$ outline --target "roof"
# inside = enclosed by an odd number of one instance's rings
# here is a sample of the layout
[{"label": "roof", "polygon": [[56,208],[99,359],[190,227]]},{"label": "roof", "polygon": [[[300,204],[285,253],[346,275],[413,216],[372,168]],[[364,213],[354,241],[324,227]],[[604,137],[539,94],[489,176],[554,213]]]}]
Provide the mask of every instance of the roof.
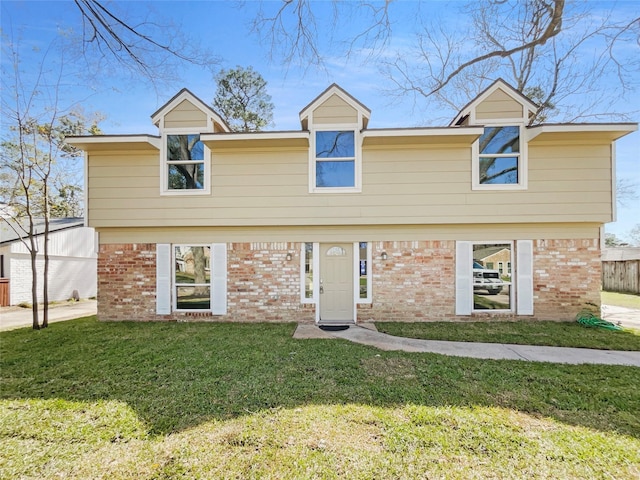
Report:
[{"label": "roof", "polygon": [[497,247],[488,247],[476,250],[473,253],[473,258],[476,260],[481,260],[488,257],[493,255],[503,250],[508,250],[505,246],[499,246]]},{"label": "roof", "polygon": [[612,248],[606,248],[602,249],[601,258],[602,261],[617,261],[636,260],[640,260],[640,247],[614,247]]},{"label": "roof", "polygon": [[[20,226],[16,225],[15,221],[5,218],[3,218],[0,224],[0,245],[8,244],[17,241],[21,238],[28,238],[26,233],[19,235],[9,224],[10,222],[14,224],[19,233],[26,228],[28,229],[28,220],[24,219],[20,223],[22,230]],[[56,218],[50,219],[49,229],[50,233],[68,229],[83,227],[85,226],[84,218],[78,217],[70,218]],[[44,224],[45,222],[43,218],[34,219],[34,224],[36,235],[41,235],[44,231]]]}]

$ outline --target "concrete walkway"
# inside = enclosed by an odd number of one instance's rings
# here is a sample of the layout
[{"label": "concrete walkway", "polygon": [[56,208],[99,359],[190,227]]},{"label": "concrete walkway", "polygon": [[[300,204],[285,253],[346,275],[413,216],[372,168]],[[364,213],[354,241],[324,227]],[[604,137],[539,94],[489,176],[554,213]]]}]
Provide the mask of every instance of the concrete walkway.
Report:
[{"label": "concrete walkway", "polygon": [[[49,323],[75,319],[93,315],[95,315],[97,310],[97,304],[96,300],[82,300],[78,302],[68,302],[50,305],[49,310]],[[15,307],[0,307],[0,331],[29,327],[32,325],[32,312],[31,308]],[[42,322],[42,307],[39,310],[39,321]]]},{"label": "concrete walkway", "polygon": [[294,338],[302,339],[309,338],[322,338],[326,339],[339,338],[389,351],[426,352],[454,356],[484,359],[503,359],[575,364],[592,364],[623,365],[640,367],[640,352],[615,351],[578,348],[554,347],[489,343],[479,343],[427,340],[405,338],[393,336],[376,331],[375,325],[365,323],[345,330],[335,331],[325,331],[314,325],[299,325],[294,334]]}]

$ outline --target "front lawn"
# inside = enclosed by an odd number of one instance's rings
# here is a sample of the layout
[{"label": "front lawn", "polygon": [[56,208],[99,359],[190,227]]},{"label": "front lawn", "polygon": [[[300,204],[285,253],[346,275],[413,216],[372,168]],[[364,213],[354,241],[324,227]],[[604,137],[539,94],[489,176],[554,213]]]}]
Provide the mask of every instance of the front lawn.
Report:
[{"label": "front lawn", "polygon": [[23,329],[0,333],[0,371],[3,379],[0,400],[0,478],[145,479],[176,478],[363,478],[637,478],[640,474],[640,398],[637,394],[640,369],[629,366],[567,365],[457,358],[423,353],[386,352],[340,340],[293,340],[294,324],[160,323],[101,323],[89,318],[54,324],[42,331]]},{"label": "front lawn", "polygon": [[624,329],[615,331],[598,328],[587,328],[575,322],[529,321],[475,321],[473,322],[377,322],[376,326],[379,331],[396,336],[421,339],[497,343],[587,348],[611,350],[640,351],[640,329]]}]

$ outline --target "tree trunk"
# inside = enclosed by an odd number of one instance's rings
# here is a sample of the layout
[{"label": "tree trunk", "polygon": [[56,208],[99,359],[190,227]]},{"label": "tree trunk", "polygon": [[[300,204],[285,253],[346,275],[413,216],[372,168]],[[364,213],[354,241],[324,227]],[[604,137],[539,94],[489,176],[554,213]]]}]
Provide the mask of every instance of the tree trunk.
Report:
[{"label": "tree trunk", "polygon": [[48,328],[48,306],[49,302],[48,297],[48,288],[49,266],[49,253],[48,249],[49,239],[49,219],[48,206],[47,204],[45,216],[45,229],[43,235],[44,249],[43,247],[44,259],[43,286],[43,317],[42,328]]},{"label": "tree trunk", "polygon": [[[34,246],[30,252],[31,265],[32,279],[32,328],[35,330],[39,330],[40,328],[38,316],[38,307],[37,284],[37,268],[36,261],[37,251]],[[33,246],[33,236],[31,242]]]}]

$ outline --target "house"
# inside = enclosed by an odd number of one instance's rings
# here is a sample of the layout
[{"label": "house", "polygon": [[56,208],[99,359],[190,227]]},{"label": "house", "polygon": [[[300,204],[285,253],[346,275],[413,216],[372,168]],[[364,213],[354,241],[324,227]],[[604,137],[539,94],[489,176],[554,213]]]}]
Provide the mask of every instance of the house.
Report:
[{"label": "house", "polygon": [[[528,125],[537,105],[500,79],[468,104],[448,126],[424,128],[369,128],[371,110],[334,83],[300,111],[301,130],[233,134],[215,111],[185,88],[151,116],[159,135],[117,135],[70,137],[68,142],[86,151],[87,223],[98,232],[98,315],[101,320],[362,322],[367,321],[420,321],[485,317],[572,320],[586,303],[600,304],[600,253],[603,225],[614,218],[614,141],[638,128],[634,123]],[[497,246],[513,276],[489,302],[473,288],[474,251]],[[193,258],[193,270],[186,270],[187,258]]]},{"label": "house", "polygon": [[511,277],[511,251],[503,245],[495,247],[491,246],[474,245],[473,254],[473,259],[482,265],[485,269],[496,270],[500,273],[501,276]]},{"label": "house", "polygon": [[[85,226],[83,218],[60,218],[50,220],[49,245],[49,287],[48,291],[49,301],[63,301],[73,297],[75,291],[80,298],[96,297],[97,283],[97,258],[94,229]],[[2,306],[32,302],[32,274],[30,253],[23,241],[28,241],[20,227],[11,228],[9,218],[3,218],[0,224],[0,277],[4,280],[3,285],[9,292]],[[43,255],[44,243],[44,219],[36,219],[35,227],[38,249],[37,259],[38,281],[38,301],[43,302],[43,277],[44,259]]]}]

